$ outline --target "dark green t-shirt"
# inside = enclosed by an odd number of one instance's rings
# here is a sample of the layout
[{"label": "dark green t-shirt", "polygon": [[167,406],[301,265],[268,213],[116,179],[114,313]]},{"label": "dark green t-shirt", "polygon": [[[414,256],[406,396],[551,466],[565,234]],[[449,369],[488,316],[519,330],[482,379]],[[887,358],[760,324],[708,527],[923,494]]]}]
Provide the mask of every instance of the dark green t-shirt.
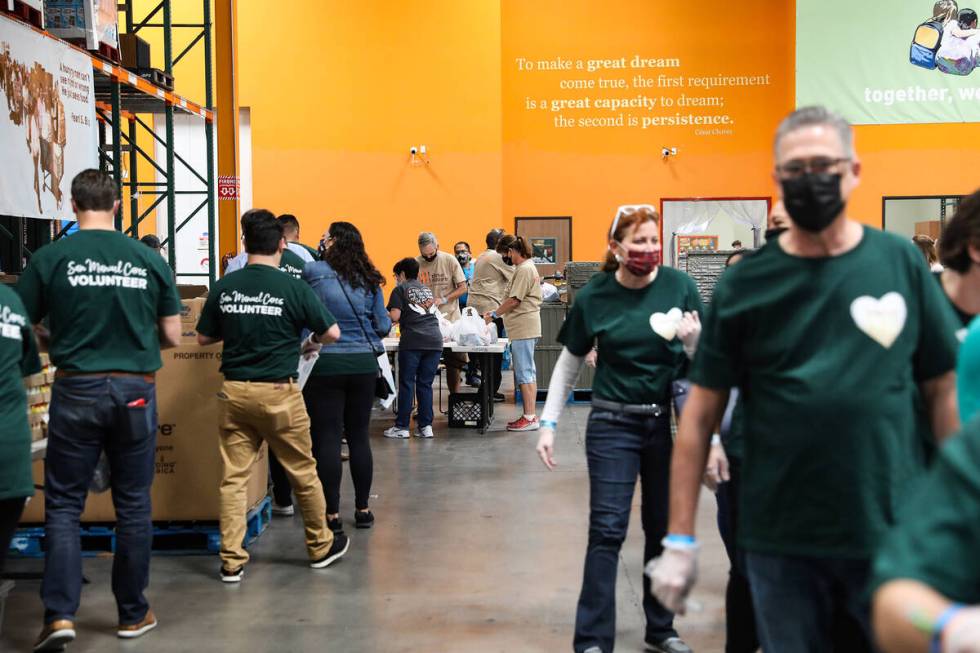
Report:
[{"label": "dark green t-shirt", "polygon": [[292,243],[300,246],[304,248],[311,256],[314,261],[320,261],[320,255],[317,249],[311,247],[301,242],[293,241]]},{"label": "dark green t-shirt", "polygon": [[663,265],[652,283],[641,289],[627,289],[617,281],[614,273],[599,273],[579,292],[559,333],[558,340],[575,356],[585,356],[596,342],[599,353],[593,388],[594,397],[625,403],[668,405],[671,382],[683,374],[687,361],[682,344],[676,336],[676,324],[684,311],[697,311],[703,316],[703,306],[695,282],[683,272]]},{"label": "dark green t-shirt", "polygon": [[76,372],[94,372],[117,371],[140,373],[154,372],[161,367],[158,318],[180,314],[180,305],[172,271],[157,252],[119,232],[106,230],[82,230],[40,248],[32,257],[16,288],[33,324],[48,316],[51,335],[50,357],[53,365],[62,370]]},{"label": "dark green t-shirt", "polygon": [[212,287],[197,326],[198,333],[224,341],[221,371],[229,381],[267,381],[298,377],[300,335],[304,328],[320,334],[337,323],[308,285],[268,265],[252,264],[223,278]]},{"label": "dark green t-shirt", "polygon": [[31,496],[34,492],[31,465],[31,436],[27,416],[26,393],[22,377],[39,372],[41,368],[31,322],[20,299],[13,290],[5,286],[0,286],[0,500]]},{"label": "dark green t-shirt", "polygon": [[872,587],[876,588],[890,580],[909,579],[923,582],[953,601],[973,605],[980,603],[980,557],[977,552],[980,538],[980,419],[974,419],[957,435],[949,439],[941,448],[934,464],[900,512],[897,526],[890,531],[875,560]]},{"label": "dark green t-shirt", "polygon": [[301,279],[303,270],[306,263],[301,257],[287,248],[283,250],[280,262],[279,269],[284,272],[297,279]]},{"label": "dark green t-shirt", "polygon": [[707,314],[691,374],[692,382],[710,388],[740,387],[743,404],[744,457],[739,542],[746,550],[767,553],[867,559],[893,520],[908,485],[924,471],[916,410],[919,383],[954,370],[956,358],[955,317],[914,246],[897,236],[866,227],[860,244],[838,257],[802,258],[789,255],[773,240],[722,275]]}]

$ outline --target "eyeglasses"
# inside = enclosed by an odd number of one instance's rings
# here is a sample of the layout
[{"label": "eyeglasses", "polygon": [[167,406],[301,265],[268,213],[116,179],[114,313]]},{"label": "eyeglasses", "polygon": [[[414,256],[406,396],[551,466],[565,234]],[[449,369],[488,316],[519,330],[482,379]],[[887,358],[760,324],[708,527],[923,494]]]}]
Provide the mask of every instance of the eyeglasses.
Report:
[{"label": "eyeglasses", "polygon": [[621,218],[635,213],[641,210],[647,210],[656,215],[656,210],[652,205],[646,204],[635,204],[633,205],[622,205],[618,208],[610,233],[610,238],[613,238],[619,222]]},{"label": "eyeglasses", "polygon": [[852,162],[851,158],[847,157],[839,158],[818,157],[808,160],[795,160],[776,166],[776,171],[781,179],[795,179],[807,174],[827,174],[837,170],[841,164]]}]

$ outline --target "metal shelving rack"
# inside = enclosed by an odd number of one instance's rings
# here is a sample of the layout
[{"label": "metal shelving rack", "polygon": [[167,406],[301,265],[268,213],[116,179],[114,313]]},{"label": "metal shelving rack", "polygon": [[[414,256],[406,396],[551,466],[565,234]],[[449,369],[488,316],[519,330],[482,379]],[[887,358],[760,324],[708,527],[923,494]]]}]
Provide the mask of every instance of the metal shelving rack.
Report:
[{"label": "metal shelving rack", "polygon": [[[129,208],[121,206],[116,218],[116,228],[138,239],[141,223],[166,200],[167,233],[162,242],[166,247],[170,266],[177,273],[176,234],[203,210],[207,210],[209,271],[205,273],[181,273],[180,277],[206,277],[212,283],[216,280],[217,263],[214,251],[216,235],[216,211],[213,54],[211,0],[200,0],[201,22],[173,23],[171,0],[162,0],[139,21],[134,15],[133,0],[126,0],[119,5],[124,14],[127,32],[137,34],[142,30],[161,29],[164,48],[164,72],[172,76],[176,65],[197,47],[203,47],[205,102],[203,106],[164,89],[92,52],[84,51],[93,61],[96,108],[100,134],[99,159],[102,170],[111,171],[120,189],[127,188],[130,195]],[[177,112],[200,117],[204,122],[207,170],[197,170],[174,150],[174,117]],[[142,128],[165,150],[165,160],[161,162],[138,146],[138,134]],[[196,30],[193,39],[177,56],[173,57],[173,36],[175,28]],[[178,216],[175,202],[177,195],[196,195],[203,198],[200,204],[187,215]],[[178,163],[190,171],[203,186],[196,188],[177,188],[175,171]],[[165,132],[163,138],[140,115],[164,114]],[[148,163],[164,181],[141,180],[138,173],[140,161]],[[157,197],[146,210],[140,211],[139,197],[153,194]],[[123,179],[123,143],[128,151],[129,179]],[[70,225],[54,233],[54,239],[62,237],[71,229]],[[21,238],[0,228],[0,233],[12,238]],[[46,32],[41,32],[49,38],[56,38]],[[163,22],[151,22],[158,17]],[[128,227],[124,227],[128,213]]]}]

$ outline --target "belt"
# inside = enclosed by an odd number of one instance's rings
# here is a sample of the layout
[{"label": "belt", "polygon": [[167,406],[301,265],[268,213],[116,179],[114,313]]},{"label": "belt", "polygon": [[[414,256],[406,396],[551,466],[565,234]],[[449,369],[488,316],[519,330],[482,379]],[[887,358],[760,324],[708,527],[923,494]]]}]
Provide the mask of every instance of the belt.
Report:
[{"label": "belt", "polygon": [[628,404],[609,401],[593,397],[592,404],[594,408],[625,414],[640,415],[658,417],[666,414],[666,408],[656,404]]},{"label": "belt", "polygon": [[55,379],[69,378],[90,377],[118,377],[139,378],[148,383],[155,383],[155,373],[124,372],[120,371],[90,372],[78,372],[59,369],[55,371]]},{"label": "belt", "polygon": [[254,383],[263,383],[287,385],[296,381],[294,379],[287,377],[288,378],[272,379],[255,379],[247,382]]}]

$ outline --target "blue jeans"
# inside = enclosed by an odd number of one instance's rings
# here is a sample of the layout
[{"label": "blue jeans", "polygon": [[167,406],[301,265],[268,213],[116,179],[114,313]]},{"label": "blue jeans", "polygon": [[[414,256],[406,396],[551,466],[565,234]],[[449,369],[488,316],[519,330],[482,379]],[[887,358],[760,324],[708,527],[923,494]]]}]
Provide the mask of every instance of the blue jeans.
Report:
[{"label": "blue jeans", "polygon": [[417,424],[419,428],[431,425],[434,419],[433,406],[433,392],[432,387],[442,352],[438,351],[410,350],[401,349],[398,353],[399,377],[398,409],[395,425],[400,428],[409,429],[412,407],[412,396],[416,397],[418,408]]},{"label": "blue jeans", "polygon": [[845,651],[849,653],[871,652],[870,604],[866,592],[871,566],[871,561],[761,554],[746,551],[745,560],[756,615],[759,639],[765,653],[820,653],[828,651]]},{"label": "blue jeans", "polygon": [[[642,523],[645,535],[644,562],[662,553],[661,541],[666,534],[668,513],[669,477],[672,449],[669,416],[651,417],[628,415],[593,409],[589,417],[586,435],[586,449],[590,481],[590,526],[582,589],[577,608],[574,642],[574,650],[580,653],[590,647],[599,646],[604,653],[613,653],[616,628],[616,581],[620,551],[626,536],[636,481],[640,477],[642,490]],[[649,579],[643,576],[643,605],[646,618],[646,642],[655,643],[677,635],[673,627],[673,615],[656,600],[650,592]]]},{"label": "blue jeans", "polygon": [[[45,608],[45,624],[60,619],[74,620],[80,601],[82,577],[79,525],[90,483],[101,452],[105,449],[110,465],[112,499],[117,517],[115,554],[113,559],[112,588],[117,602],[119,624],[139,623],[147,614],[148,604],[143,592],[148,585],[152,538],[150,491],[155,469],[154,459],[157,423],[157,410],[154,384],[141,377],[99,375],[63,378],[56,381],[52,393],[45,471],[46,556],[41,595]],[[141,406],[128,405],[141,400]]]}]

